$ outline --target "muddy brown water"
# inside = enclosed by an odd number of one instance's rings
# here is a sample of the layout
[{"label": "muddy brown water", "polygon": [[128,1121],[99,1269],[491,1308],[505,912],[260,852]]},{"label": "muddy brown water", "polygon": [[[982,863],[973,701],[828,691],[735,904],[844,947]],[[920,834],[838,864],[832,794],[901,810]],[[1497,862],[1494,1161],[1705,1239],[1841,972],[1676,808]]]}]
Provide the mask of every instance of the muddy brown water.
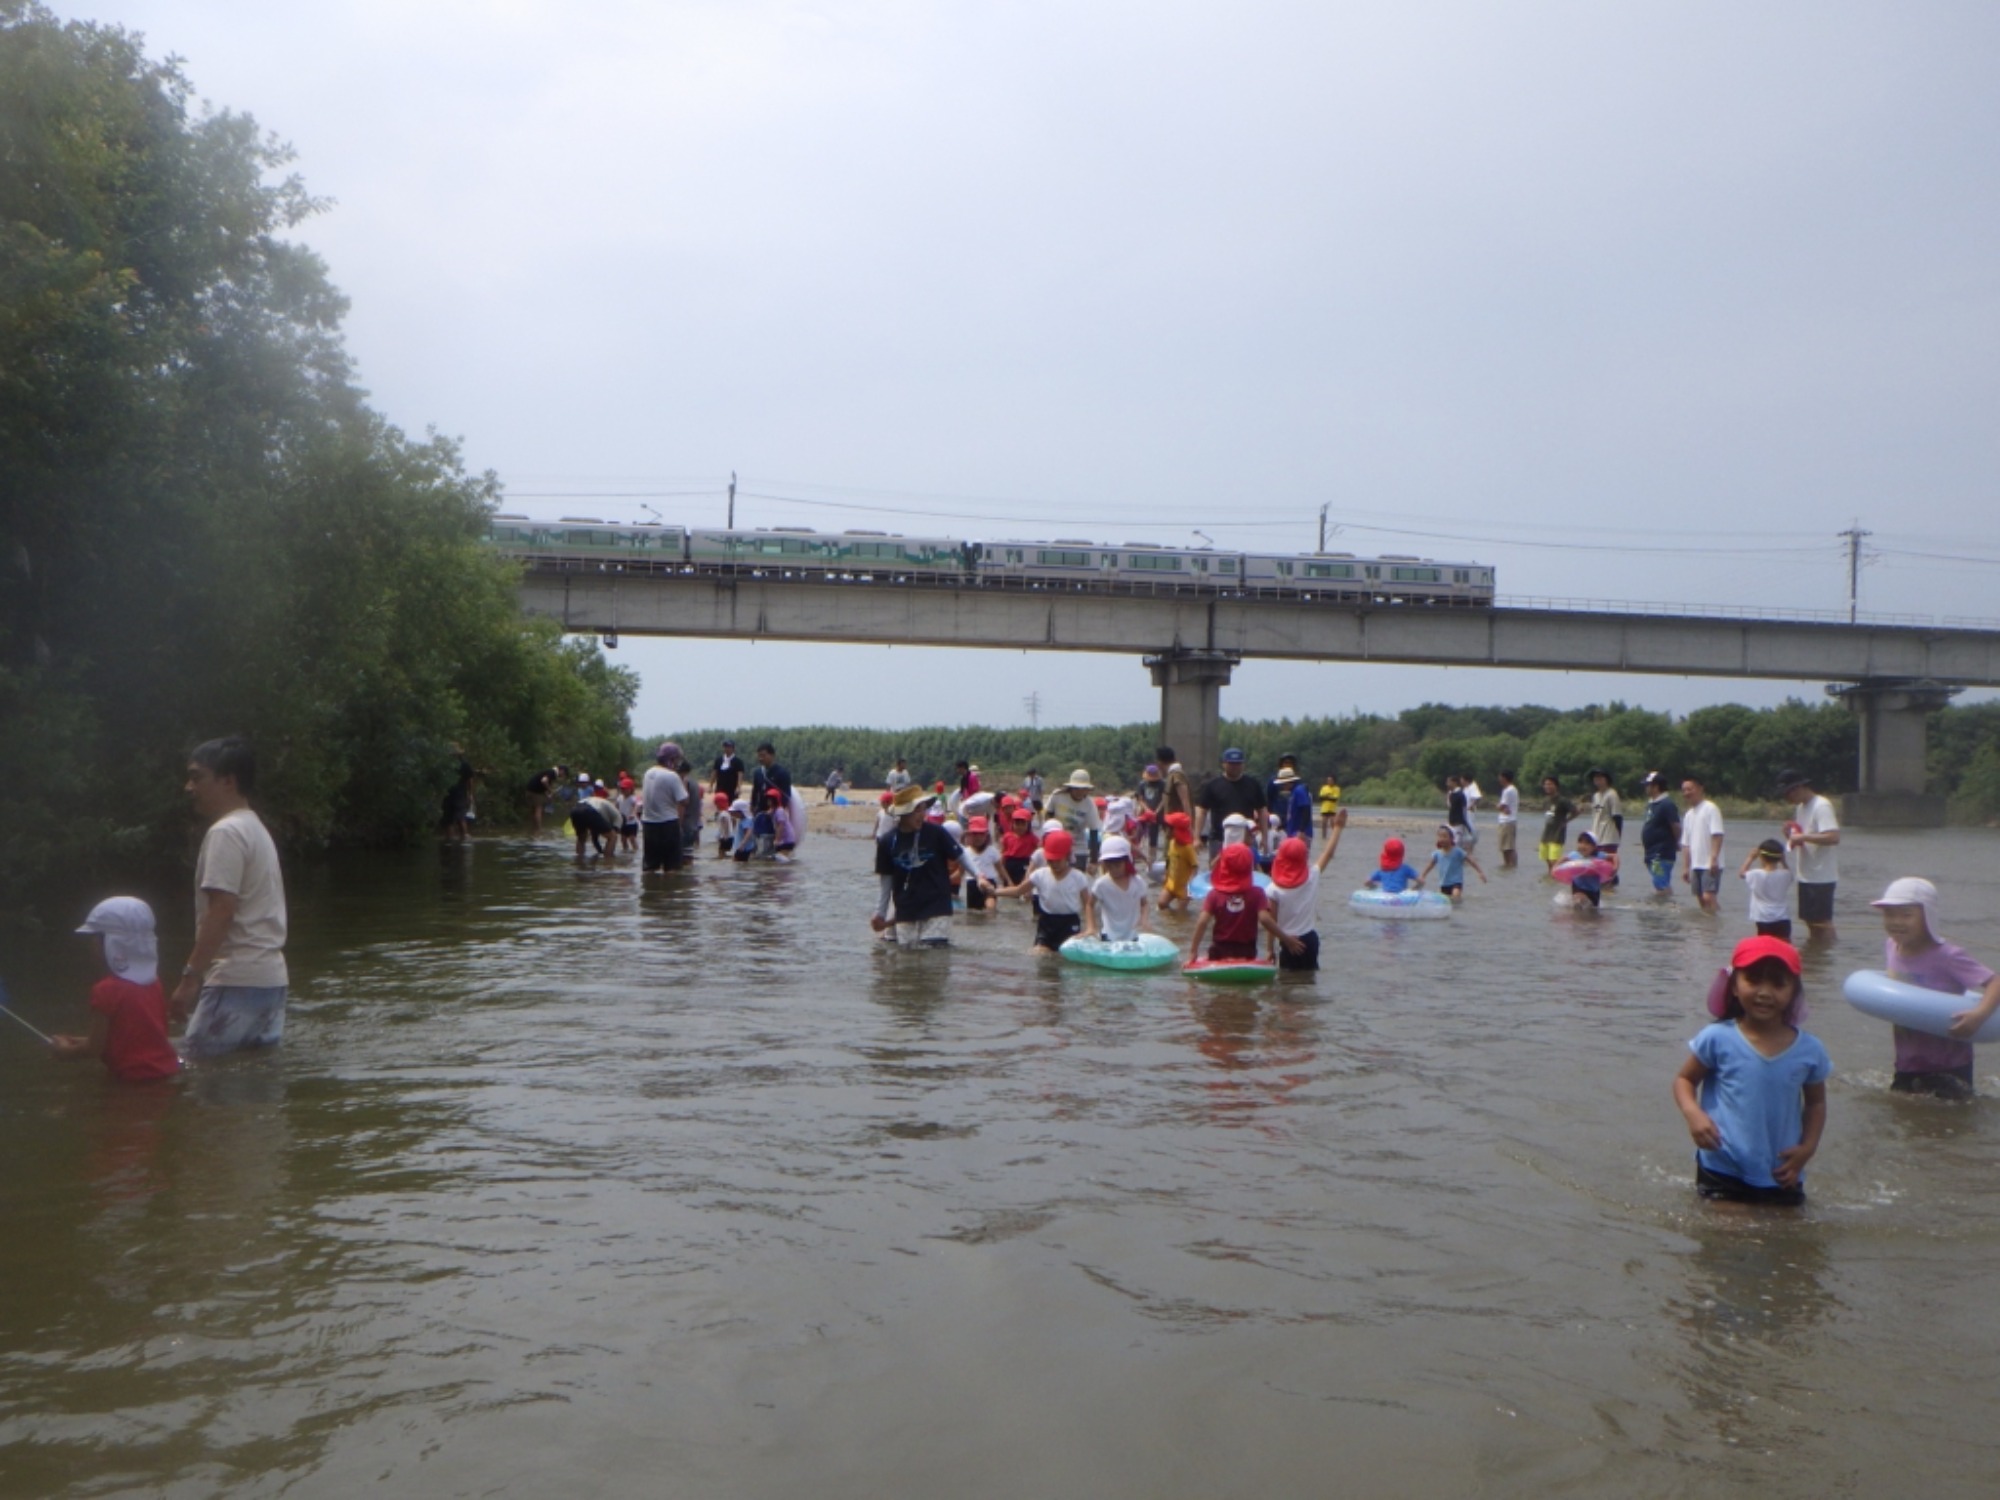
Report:
[{"label": "muddy brown water", "polygon": [[[1841,938],[1808,956],[1812,1022],[1838,1067],[1806,1211],[1727,1214],[1692,1198],[1690,1147],[1668,1091],[1714,966],[1747,925],[1738,888],[1717,921],[1626,888],[1597,919],[1557,912],[1533,871],[1494,875],[1448,923],[1372,924],[1344,908],[1376,845],[1358,831],[1330,869],[1320,905],[1328,968],[1312,981],[1231,992],[1034,960],[1024,912],[961,921],[948,955],[885,952],[864,925],[874,890],[861,837],[817,835],[790,869],[700,863],[682,877],[642,883],[628,861],[577,869],[565,840],[510,838],[294,870],[291,1034],[278,1052],[201,1067],[168,1088],[127,1089],[51,1059],[17,1026],[0,1038],[5,1224],[0,1263],[0,1495],[963,1497],[1981,1495],[2000,1489],[2000,1080],[1969,1106],[1890,1096],[1888,1033],[1837,998],[1840,974],[1881,962],[1867,897],[1902,872],[1940,880],[1952,936],[2000,967],[2000,848],[1990,833],[1853,833],[1842,851]],[[80,939],[54,938],[0,956],[19,1011],[46,1029],[74,1025],[91,975]],[[164,912],[176,960],[188,927],[179,895]]]}]

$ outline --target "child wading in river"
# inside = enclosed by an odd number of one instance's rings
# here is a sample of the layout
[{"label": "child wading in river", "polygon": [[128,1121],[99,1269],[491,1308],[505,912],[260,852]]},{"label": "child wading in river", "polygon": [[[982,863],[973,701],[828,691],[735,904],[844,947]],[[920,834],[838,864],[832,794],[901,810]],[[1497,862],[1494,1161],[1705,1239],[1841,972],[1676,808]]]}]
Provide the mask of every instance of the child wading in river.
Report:
[{"label": "child wading in river", "polygon": [[1384,840],[1378,862],[1379,867],[1367,877],[1365,885],[1377,887],[1389,894],[1399,894],[1407,889],[1422,889],[1423,877],[1405,861],[1406,848],[1402,838],[1391,837]]},{"label": "child wading in river", "polygon": [[1746,884],[1749,905],[1748,914],[1758,935],[1776,937],[1789,941],[1792,934],[1789,900],[1794,878],[1785,858],[1785,846],[1775,839],[1764,839],[1752,852],[1738,873]]},{"label": "child wading in river", "polygon": [[1266,932],[1288,952],[1303,952],[1301,940],[1280,933],[1266,894],[1253,883],[1254,860],[1248,845],[1230,843],[1219,852],[1211,870],[1211,890],[1205,898],[1190,944],[1190,961],[1203,957],[1201,943],[1213,928],[1214,936],[1205,956],[1210,960],[1255,960],[1259,930]]},{"label": "child wading in river", "polygon": [[1103,872],[1091,887],[1091,898],[1084,922],[1084,936],[1101,935],[1106,942],[1132,942],[1145,928],[1146,884],[1135,872],[1131,842],[1122,835],[1109,835],[1100,846],[1099,862]]},{"label": "child wading in river", "polygon": [[1163,892],[1159,904],[1162,911],[1172,909],[1177,901],[1184,909],[1190,901],[1190,885],[1198,870],[1196,841],[1189,816],[1185,812],[1171,811],[1164,816],[1163,823],[1167,830],[1167,850]]},{"label": "child wading in river", "polygon": [[1089,878],[1069,862],[1075,846],[1072,835],[1059,826],[1044,835],[1040,852],[1046,862],[1042,868],[1032,869],[1024,881],[1002,887],[995,893],[999,896],[1020,896],[1032,893],[1037,913],[1034,953],[1051,955],[1069,938],[1081,932],[1091,899]]},{"label": "child wading in river", "polygon": [[[1269,940],[1268,955],[1284,970],[1317,971],[1320,940],[1316,927],[1316,907],[1320,876],[1338,847],[1347,819],[1345,808],[1334,812],[1325,828],[1326,844],[1316,859],[1309,858],[1309,847],[1303,839],[1291,837],[1279,844],[1273,864],[1270,896],[1277,933]],[[1281,938],[1295,938],[1300,946],[1295,950],[1282,944]]]},{"label": "child wading in river", "polygon": [[1886,970],[1892,978],[1918,987],[1954,995],[1981,990],[1979,1003],[1954,1014],[1948,1039],[1898,1026],[1894,1028],[1895,1064],[1893,1091],[1932,1094],[1943,1098],[1968,1099],[1974,1094],[1972,1036],[2000,1006],[2000,977],[1956,945],[1944,942],[1936,936],[1935,911],[1938,893],[1933,882],[1908,876],[1891,882],[1882,897],[1870,904],[1882,911],[1886,940]]},{"label": "child wading in river", "polygon": [[51,1039],[56,1055],[68,1058],[100,1057],[114,1078],[133,1083],[169,1077],[180,1071],[181,1060],[168,1039],[166,1001],[157,973],[157,942],[153,912],[143,900],[122,896],[109,898],[93,908],[77,932],[97,936],[107,974],[91,990],[92,1029],[88,1035],[57,1035]]},{"label": "child wading in river", "polygon": [[1718,1019],[1690,1041],[1690,1055],[1674,1079],[1673,1092],[1697,1150],[1696,1190],[1706,1199],[1795,1206],[1804,1201],[1804,1169],[1819,1145],[1826,1118],[1826,1082],[1831,1063],[1819,1040],[1799,1029],[1804,1010],[1799,954],[1788,942],[1761,935],[1740,942],[1710,992],[1707,1008]]},{"label": "child wading in river", "polygon": [[1462,896],[1465,868],[1469,865],[1483,884],[1488,882],[1483,870],[1469,852],[1470,845],[1459,840],[1457,830],[1450,825],[1440,825],[1431,857],[1423,872],[1422,879],[1427,880],[1433,868],[1438,871],[1438,891],[1455,901]]}]

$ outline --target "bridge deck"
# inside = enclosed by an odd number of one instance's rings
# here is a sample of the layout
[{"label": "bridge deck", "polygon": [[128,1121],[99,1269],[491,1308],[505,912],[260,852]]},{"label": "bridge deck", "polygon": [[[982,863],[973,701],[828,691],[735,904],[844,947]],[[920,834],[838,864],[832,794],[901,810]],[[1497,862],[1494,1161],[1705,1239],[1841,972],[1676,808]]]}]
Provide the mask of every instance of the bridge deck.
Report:
[{"label": "bridge deck", "polygon": [[1285,598],[1050,588],[910,585],[881,581],[824,582],[710,573],[617,574],[530,567],[522,576],[522,605],[576,632],[1144,654],[1183,648],[1276,659],[1499,667],[1821,681],[1907,678],[2000,687],[2000,631],[1920,624],[1606,612],[1582,609],[1338,604]]}]

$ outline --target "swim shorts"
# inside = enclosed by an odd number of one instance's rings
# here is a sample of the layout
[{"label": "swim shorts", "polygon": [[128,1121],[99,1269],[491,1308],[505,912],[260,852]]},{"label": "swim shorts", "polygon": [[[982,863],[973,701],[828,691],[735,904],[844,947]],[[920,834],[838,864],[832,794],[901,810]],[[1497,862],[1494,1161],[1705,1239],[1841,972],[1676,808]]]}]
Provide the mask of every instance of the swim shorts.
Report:
[{"label": "swim shorts", "polygon": [[1676,861],[1673,857],[1655,858],[1645,861],[1655,892],[1665,892],[1670,889]]},{"label": "swim shorts", "polygon": [[1797,885],[1799,918],[1809,924],[1825,925],[1833,922],[1834,897],[1836,888],[1835,882],[1809,883],[1802,882]]},{"label": "swim shorts", "polygon": [[234,1051],[277,1045],[283,1035],[287,987],[203,986],[181,1042],[181,1050],[189,1057],[215,1056]]},{"label": "swim shorts", "polygon": [[1081,914],[1054,914],[1043,912],[1039,917],[1036,930],[1035,946],[1053,951],[1069,938],[1078,934],[1081,929]]},{"label": "swim shorts", "polygon": [[1785,1187],[1752,1185],[1732,1175],[1711,1170],[1697,1161],[1696,1191],[1703,1199],[1775,1206],[1801,1206],[1805,1201],[1804,1186]]},{"label": "swim shorts", "polygon": [[948,915],[914,922],[898,922],[892,927],[897,943],[902,947],[940,947],[949,945],[951,920]]},{"label": "swim shorts", "polygon": [[1278,963],[1281,970],[1290,971],[1317,971],[1320,942],[1318,931],[1310,931],[1298,937],[1304,945],[1303,951],[1297,954],[1290,953],[1281,943],[1278,949]]}]

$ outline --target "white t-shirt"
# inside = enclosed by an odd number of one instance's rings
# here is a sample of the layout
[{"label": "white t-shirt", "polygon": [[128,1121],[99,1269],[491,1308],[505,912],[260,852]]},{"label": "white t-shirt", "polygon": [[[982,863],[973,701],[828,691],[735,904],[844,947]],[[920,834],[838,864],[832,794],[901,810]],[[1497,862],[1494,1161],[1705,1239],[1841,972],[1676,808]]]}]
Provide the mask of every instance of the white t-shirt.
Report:
[{"label": "white t-shirt", "polygon": [[1274,918],[1282,935],[1300,938],[1316,929],[1316,905],[1321,871],[1308,866],[1306,880],[1300,886],[1285,888],[1274,884],[1265,891],[1271,901]]},{"label": "white t-shirt", "polygon": [[1719,809],[1712,800],[1705,799],[1698,805],[1691,805],[1683,811],[1681,847],[1690,851],[1692,869],[1709,869],[1719,867],[1719,854],[1712,853],[1713,841],[1725,832],[1724,822]]},{"label": "white t-shirt", "polygon": [[[1836,883],[1838,878],[1837,846],[1802,844],[1792,851],[1797,863],[1797,879],[1802,883]],[[1836,831],[1840,827],[1831,802],[1823,796],[1816,794],[1799,808],[1797,820],[1805,833],[1814,834]]]},{"label": "white t-shirt", "polygon": [[1001,857],[998,847],[989,841],[985,848],[977,849],[968,844],[961,844],[961,865],[968,875],[983,879],[998,886],[1007,883],[1002,876]]},{"label": "white t-shirt", "polygon": [[1100,876],[1091,888],[1093,898],[1097,906],[1099,931],[1104,938],[1111,941],[1127,941],[1137,936],[1146,893],[1143,881],[1135,874],[1123,890],[1109,875]]},{"label": "white t-shirt", "polygon": [[1059,880],[1050,868],[1036,869],[1029,874],[1029,882],[1043,912],[1052,915],[1081,914],[1083,895],[1090,885],[1088,876],[1072,865]]},{"label": "white t-shirt", "polygon": [[1590,801],[1592,812],[1590,833],[1600,845],[1606,844],[1619,845],[1620,833],[1616,819],[1622,812],[1621,800],[1615,790],[1609,788],[1592,794]]},{"label": "white t-shirt", "polygon": [[1499,795],[1498,804],[1498,823],[1504,826],[1517,822],[1520,797],[1518,787],[1511,785],[1503,787]]},{"label": "white t-shirt", "polygon": [[1100,830],[1102,825],[1099,812],[1092,797],[1073,798],[1066,792],[1059,792],[1048,800],[1046,811],[1048,816],[1060,821],[1073,836],[1086,832]]},{"label": "white t-shirt", "polygon": [[635,794],[621,790],[614,799],[622,822],[627,823],[637,820],[638,800]]},{"label": "white t-shirt", "polygon": [[1768,869],[1753,866],[1743,873],[1749,896],[1749,918],[1754,923],[1778,922],[1790,919],[1789,898],[1794,879],[1793,871],[1783,867]]},{"label": "white t-shirt", "polygon": [[289,925],[282,876],[275,844],[255,812],[242,807],[219,818],[204,835],[196,865],[196,923],[208,910],[211,891],[236,895],[238,907],[214,960],[200,982],[206,986],[287,987],[288,971],[283,951]]},{"label": "white t-shirt", "polygon": [[658,764],[647,769],[642,779],[642,802],[641,821],[653,823],[678,822],[680,814],[680,805],[689,796],[680,775]]}]

